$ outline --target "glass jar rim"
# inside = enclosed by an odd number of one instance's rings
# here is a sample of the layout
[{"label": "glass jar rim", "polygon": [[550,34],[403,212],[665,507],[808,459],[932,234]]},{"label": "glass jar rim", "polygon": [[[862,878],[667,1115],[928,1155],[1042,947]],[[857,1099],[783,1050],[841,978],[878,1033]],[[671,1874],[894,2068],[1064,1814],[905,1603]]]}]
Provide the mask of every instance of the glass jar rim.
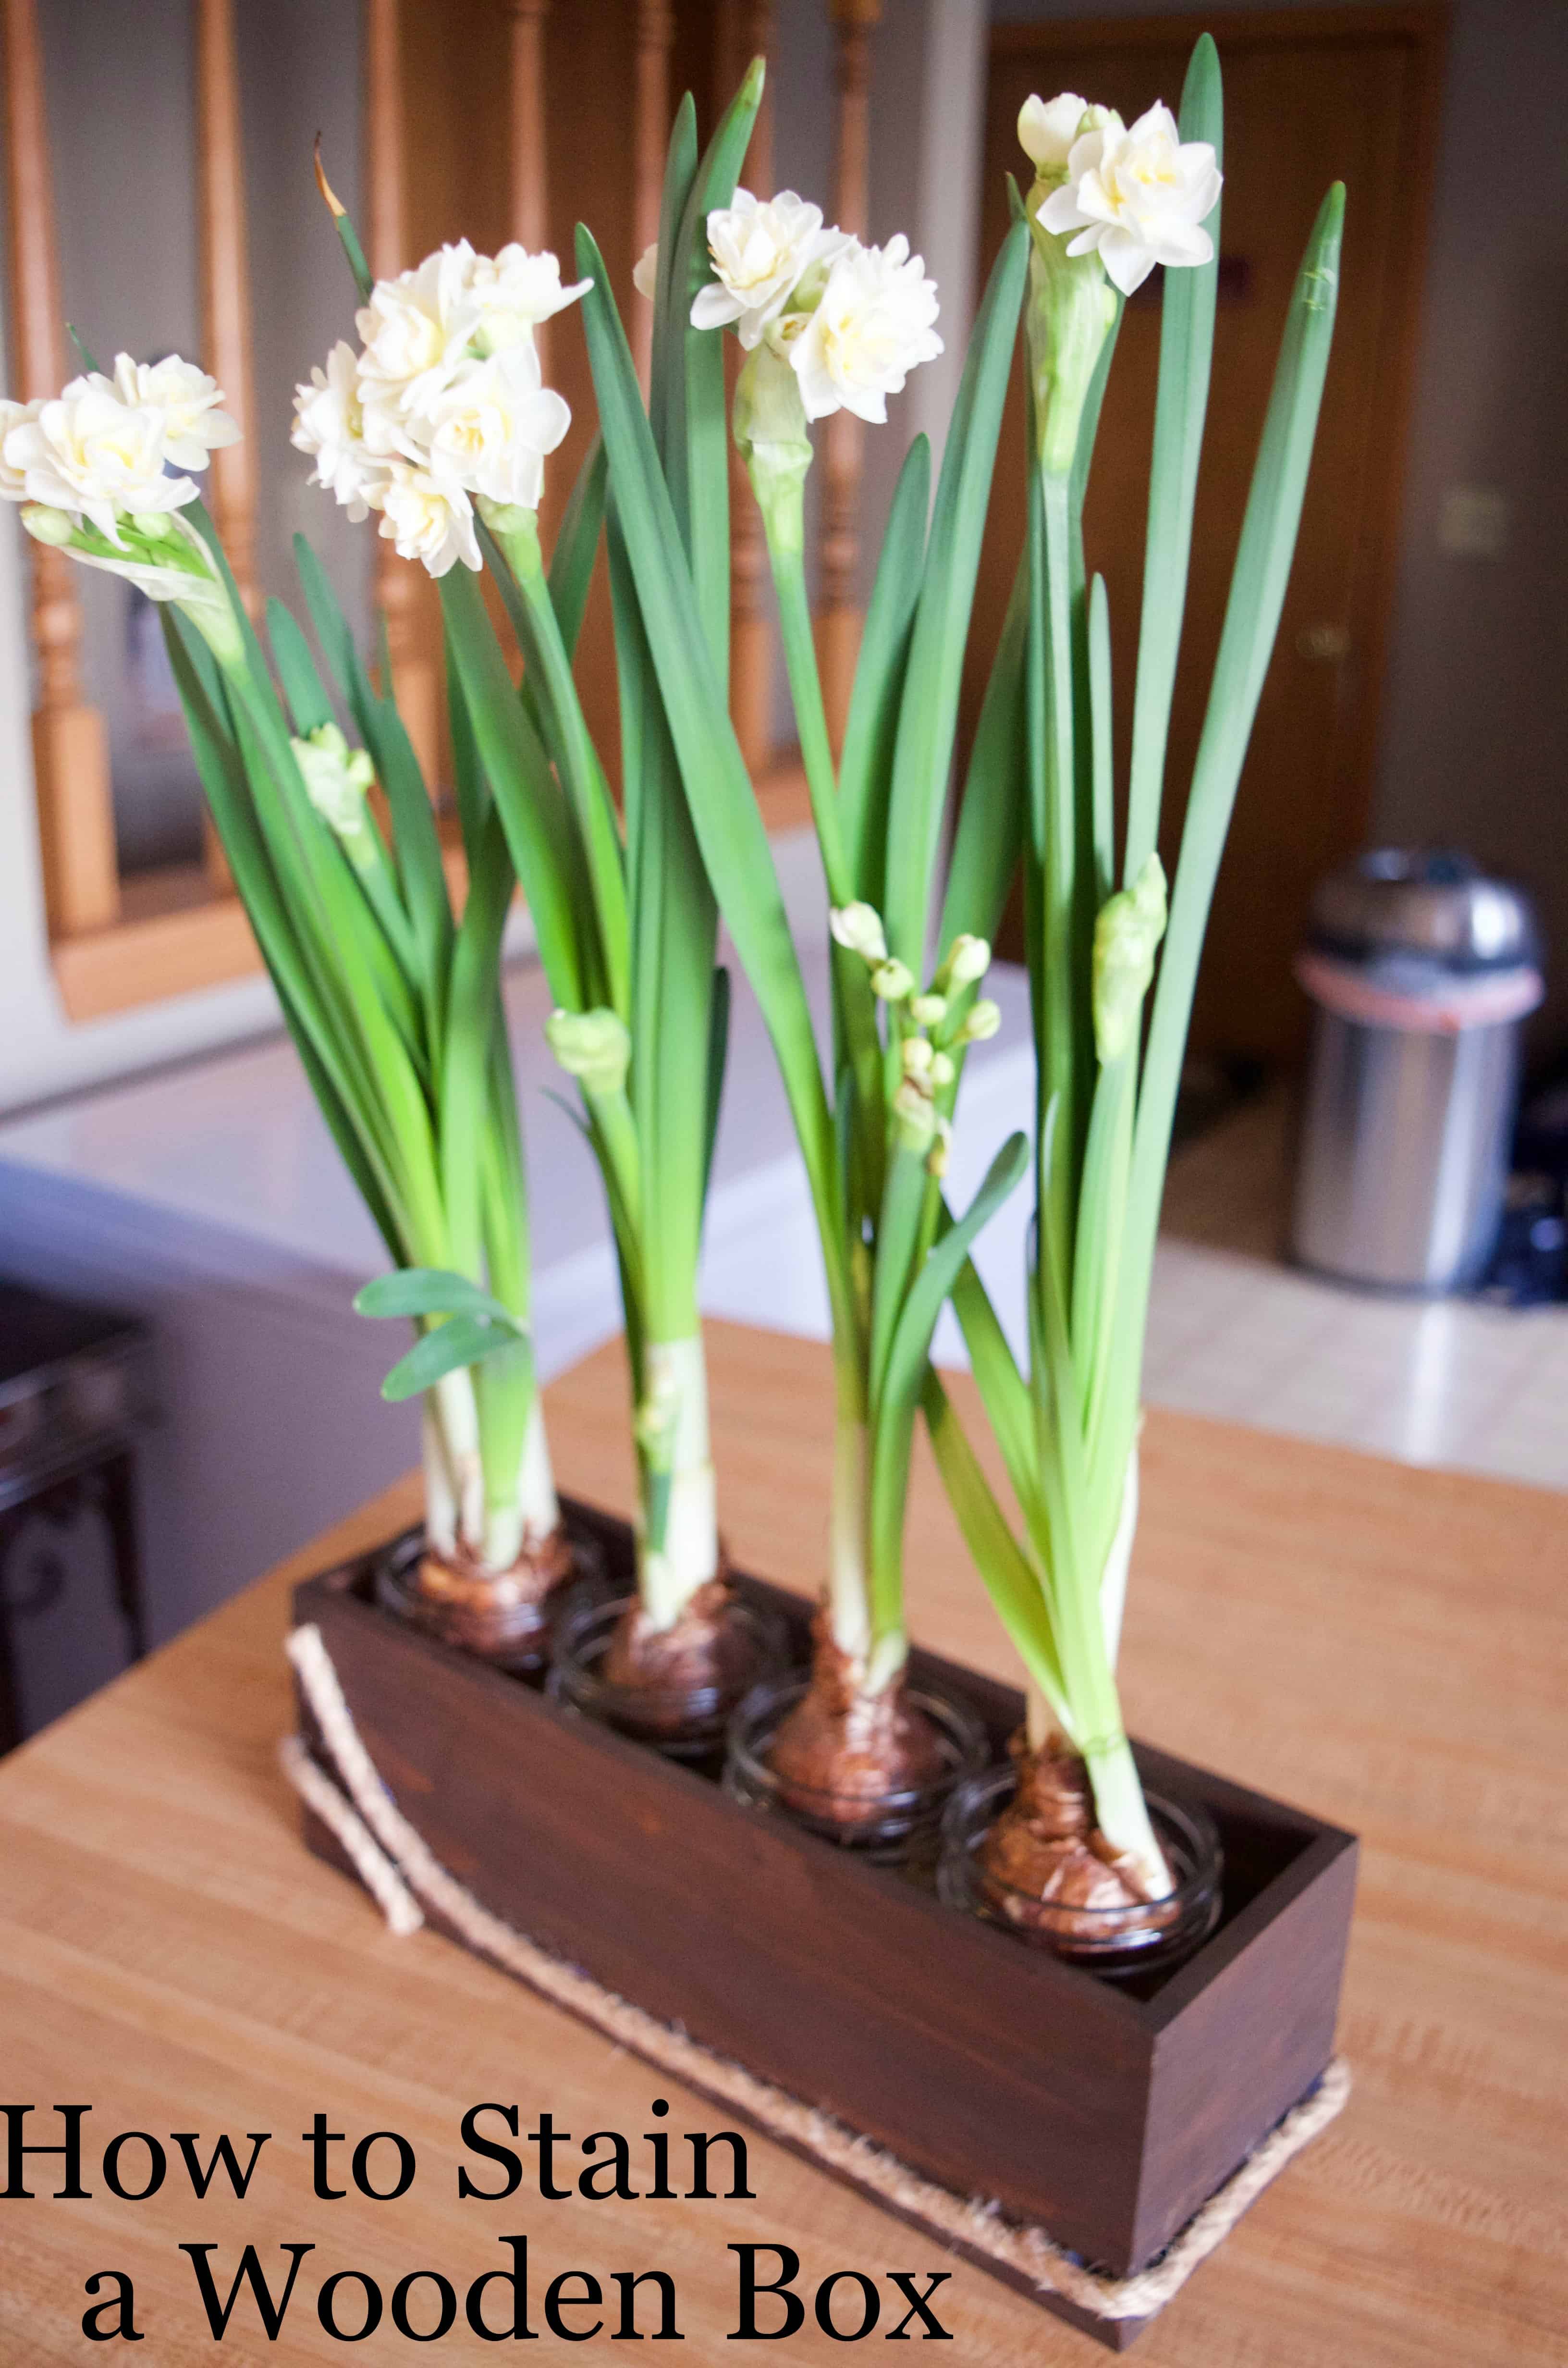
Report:
[{"label": "glass jar rim", "polygon": [[[1147,1946],[1164,1934],[1161,1927],[1131,1923],[1140,1906],[1165,1909],[1177,1926],[1219,1888],[1223,1873],[1223,1850],[1213,1818],[1199,1803],[1179,1803],[1157,1793],[1144,1792],[1150,1816],[1164,1845],[1174,1841],[1184,1871],[1165,1899],[1102,1908],[1053,1901],[1000,1881],[979,1868],[975,1855],[999,1808],[1017,1792],[1017,1772],[1011,1766],[992,1768],[960,1782],[950,1799],[944,1819],[944,1844],[952,1856],[963,1855],[970,1884],[982,1900],[1011,1898],[1035,1913],[1072,1915],[1085,1954],[1098,1945]],[[1140,1943],[1139,1934],[1147,1932],[1151,1941]]]},{"label": "glass jar rim", "polygon": [[[918,1681],[906,1687],[904,1700],[931,1722],[949,1764],[927,1784],[902,1786],[880,1793],[832,1791],[790,1778],[788,1790],[809,1806],[819,1802],[827,1810],[863,1804],[868,1820],[907,1810],[916,1812],[946,1802],[953,1787],[991,1747],[983,1724],[967,1703]],[[767,1794],[779,1790],[782,1781],[765,1754],[785,1715],[805,1698],[812,1682],[809,1674],[763,1679],[752,1688],[738,1705],[730,1723],[727,1746],[731,1765],[740,1776]]]}]

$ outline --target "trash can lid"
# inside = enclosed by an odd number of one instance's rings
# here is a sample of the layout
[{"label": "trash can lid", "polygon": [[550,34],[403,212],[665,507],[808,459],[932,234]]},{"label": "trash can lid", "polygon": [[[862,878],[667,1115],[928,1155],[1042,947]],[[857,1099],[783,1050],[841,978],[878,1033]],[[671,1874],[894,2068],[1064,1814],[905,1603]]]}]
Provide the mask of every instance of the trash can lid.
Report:
[{"label": "trash can lid", "polygon": [[1309,940],[1315,950],[1341,960],[1381,965],[1391,957],[1415,957],[1418,967],[1468,973],[1532,966],[1539,961],[1539,935],[1529,901],[1517,889],[1485,876],[1470,858],[1451,850],[1386,848],[1369,851],[1324,881],[1313,895]]}]

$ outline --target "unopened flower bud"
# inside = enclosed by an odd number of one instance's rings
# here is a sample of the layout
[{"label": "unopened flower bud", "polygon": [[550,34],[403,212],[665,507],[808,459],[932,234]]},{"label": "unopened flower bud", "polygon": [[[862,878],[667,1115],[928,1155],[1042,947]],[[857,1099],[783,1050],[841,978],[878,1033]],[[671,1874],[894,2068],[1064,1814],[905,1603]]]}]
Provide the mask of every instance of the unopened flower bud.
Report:
[{"label": "unopened flower bud", "polygon": [[901,1056],[905,1076],[923,1075],[932,1070],[934,1059],[933,1048],[928,1041],[923,1037],[911,1037],[903,1043]]},{"label": "unopened flower bud", "polygon": [[926,1159],[926,1168],[928,1175],[938,1179],[946,1175],[949,1167],[952,1133],[950,1122],[945,1119],[938,1118],[935,1135]]},{"label": "unopened flower bud", "polygon": [[149,541],[159,541],[171,539],[173,531],[169,515],[151,512],[131,512],[129,517],[129,523],[139,537]]},{"label": "unopened flower bud", "polygon": [[1155,953],[1166,925],[1167,910],[1165,875],[1157,855],[1151,853],[1133,885],[1108,899],[1096,917],[1093,952],[1093,1015],[1096,1053],[1103,1064],[1124,1055],[1137,1029],[1142,1002],[1152,978]]},{"label": "unopened flower bud", "polygon": [[963,1044],[985,1041],[997,1034],[1002,1019],[1000,1007],[990,998],[980,998],[970,1009],[955,1036],[954,1042]]},{"label": "unopened flower bud", "polygon": [[874,963],[870,981],[874,993],[881,999],[890,1002],[900,1002],[909,996],[914,985],[912,973],[904,963],[895,958],[889,958]]},{"label": "unopened flower bud", "polygon": [[546,1038],[560,1067],[578,1079],[589,1095],[611,1094],[624,1086],[631,1060],[631,1037],[626,1026],[615,1012],[603,1008],[576,1015],[558,1008],[545,1024]]},{"label": "unopened flower bud", "polygon": [[945,1087],[952,1083],[956,1073],[955,1064],[948,1053],[939,1052],[935,1053],[929,1066],[929,1074],[933,1086],[937,1088]]},{"label": "unopened flower bud", "polygon": [[920,1026],[928,1028],[937,1026],[946,1016],[948,1008],[946,996],[936,993],[927,993],[912,997],[909,1008],[911,1018]]},{"label": "unopened flower bud", "polygon": [[366,827],[365,800],[375,778],[372,760],[364,749],[350,750],[342,732],[331,722],[290,742],[312,804],[340,839],[355,839]]},{"label": "unopened flower bud", "polygon": [[974,984],[983,977],[991,962],[991,948],[985,939],[965,933],[954,938],[938,974],[938,985],[946,989]]},{"label": "unopened flower bud", "polygon": [[937,1132],[937,1119],[932,1101],[921,1083],[914,1077],[906,1077],[892,1096],[892,1109],[900,1142],[910,1150],[922,1151],[927,1148]]},{"label": "unopened flower bud", "polygon": [[74,520],[66,511],[39,504],[27,504],[19,512],[22,525],[30,537],[43,544],[62,549],[70,543],[75,531]]},{"label": "unopened flower bud", "polygon": [[652,302],[655,298],[657,289],[658,248],[656,241],[645,246],[633,269],[633,284],[638,293]]},{"label": "unopened flower bud", "polygon": [[831,933],[835,941],[846,950],[859,954],[869,963],[882,962],[887,959],[885,934],[881,917],[870,905],[863,902],[855,902],[832,910],[830,917]]}]

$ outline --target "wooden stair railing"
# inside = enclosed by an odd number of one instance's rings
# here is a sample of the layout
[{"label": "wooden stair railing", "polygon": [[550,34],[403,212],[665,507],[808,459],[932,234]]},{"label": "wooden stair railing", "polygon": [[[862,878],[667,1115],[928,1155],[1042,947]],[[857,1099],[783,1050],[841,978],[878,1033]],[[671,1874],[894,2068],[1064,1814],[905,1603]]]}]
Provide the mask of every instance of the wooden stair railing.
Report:
[{"label": "wooden stair railing", "polygon": [[[32,541],[31,633],[38,658],[38,703],[31,721],[36,791],[49,927],[56,938],[102,929],[116,922],[120,905],[107,732],[103,716],[83,698],[80,671],[82,616],[74,565],[63,553]],[[34,0],[4,0],[7,193],[13,392],[24,401],[53,397],[74,371],[67,365],[40,34]]]},{"label": "wooden stair railing", "polygon": [[[370,268],[377,279],[391,279],[405,268],[405,122],[399,0],[365,0],[366,251]],[[393,693],[427,784],[437,781],[441,746],[441,694],[438,666],[428,652],[424,620],[428,603],[418,563],[402,559],[378,530],[373,597],[384,620]]]},{"label": "wooden stair railing", "polygon": [[[842,742],[863,624],[858,600],[859,514],[865,431],[863,422],[843,408],[827,419],[823,437],[823,491],[819,597],[816,633],[825,709],[835,748]],[[831,0],[835,49],[835,114],[833,218],[842,229],[865,238],[868,231],[869,186],[869,86],[871,36],[881,16],[881,0]]]}]

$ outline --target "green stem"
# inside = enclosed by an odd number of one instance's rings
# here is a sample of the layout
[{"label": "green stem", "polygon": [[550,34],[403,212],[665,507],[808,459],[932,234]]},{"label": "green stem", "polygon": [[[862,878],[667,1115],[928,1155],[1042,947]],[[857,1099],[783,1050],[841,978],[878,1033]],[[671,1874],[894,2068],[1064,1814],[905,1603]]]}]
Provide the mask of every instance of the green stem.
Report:
[{"label": "green stem", "polygon": [[835,773],[817,661],[803,564],[803,482],[794,474],[780,485],[754,459],[751,475],[764,519],[767,552],[778,602],[780,632],[805,773],[830,900],[837,907],[852,902],[855,892],[840,829]]},{"label": "green stem", "polygon": [[642,1517],[638,1543],[639,1593],[656,1628],[668,1630],[699,1589],[716,1577],[719,1566],[715,1478],[710,1449],[706,1368],[700,1331],[678,1340],[649,1342],[645,1353],[644,1395],[636,1417],[642,1491]]},{"label": "green stem", "polygon": [[599,953],[609,1006],[625,1019],[630,1006],[630,955],[625,866],[613,806],[578,695],[550,591],[533,511],[510,510],[494,514],[491,529],[518,586],[529,629],[527,655],[539,672],[551,747],[578,823],[595,905]]}]

